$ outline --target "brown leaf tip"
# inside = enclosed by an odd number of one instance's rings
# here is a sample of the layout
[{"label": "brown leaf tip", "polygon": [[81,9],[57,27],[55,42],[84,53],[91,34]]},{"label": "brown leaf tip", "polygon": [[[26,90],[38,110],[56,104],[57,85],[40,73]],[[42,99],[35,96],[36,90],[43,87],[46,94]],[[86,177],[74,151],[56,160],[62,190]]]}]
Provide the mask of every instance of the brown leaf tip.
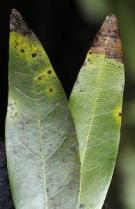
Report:
[{"label": "brown leaf tip", "polygon": [[97,34],[95,39],[90,50],[91,53],[98,53],[105,54],[105,56],[110,58],[119,60],[119,61],[123,62],[123,57],[122,48],[119,31],[117,19],[115,15],[110,15],[108,16],[107,16],[105,21],[103,23],[100,29]]},{"label": "brown leaf tip", "polygon": [[10,17],[10,31],[12,32],[16,32],[24,36],[28,36],[30,35],[33,40],[38,41],[37,37],[34,34],[31,29],[30,30],[28,26],[25,22],[23,18],[19,12],[15,9],[12,9],[12,11]]},{"label": "brown leaf tip", "polygon": [[15,9],[13,9],[10,16],[10,31],[13,31],[21,33],[22,35],[26,35],[30,33],[31,33],[31,32],[27,25],[24,21],[22,17],[19,12]]}]

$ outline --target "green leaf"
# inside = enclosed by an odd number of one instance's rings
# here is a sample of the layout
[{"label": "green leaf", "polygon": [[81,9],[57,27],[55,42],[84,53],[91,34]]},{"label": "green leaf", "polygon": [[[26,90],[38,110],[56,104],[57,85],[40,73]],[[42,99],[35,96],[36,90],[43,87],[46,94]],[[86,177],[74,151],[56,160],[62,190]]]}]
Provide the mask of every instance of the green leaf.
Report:
[{"label": "green leaf", "polygon": [[124,66],[122,62],[122,57],[121,44],[117,24],[116,16],[108,16],[97,35],[93,44],[87,55],[85,62],[79,74],[70,98],[70,106],[76,128],[79,144],[81,164],[81,179],[79,203],[81,209],[101,209],[112,177],[117,154],[120,136],[120,132],[122,108],[122,104],[124,80]]},{"label": "green leaf", "polygon": [[9,100],[7,117],[6,122],[6,143],[8,170],[13,197],[16,209],[70,209],[74,209],[78,201],[79,184],[80,174],[79,176],[80,168],[78,146],[74,127],[69,110],[66,98],[60,83],[54,72],[49,60],[41,45],[35,36],[27,27],[18,13],[14,10],[12,14],[11,23],[12,32],[10,34],[10,56],[9,67],[10,71],[9,76]]}]

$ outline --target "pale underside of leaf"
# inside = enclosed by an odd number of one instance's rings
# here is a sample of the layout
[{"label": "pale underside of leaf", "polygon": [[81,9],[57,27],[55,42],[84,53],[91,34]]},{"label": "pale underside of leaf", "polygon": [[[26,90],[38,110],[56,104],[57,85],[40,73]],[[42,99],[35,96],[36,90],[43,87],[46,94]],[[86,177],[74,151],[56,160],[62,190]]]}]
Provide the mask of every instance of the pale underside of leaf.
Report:
[{"label": "pale underside of leaf", "polygon": [[120,136],[121,117],[122,111],[122,105],[124,82],[124,66],[122,62],[121,46],[117,24],[116,16],[108,16],[96,37],[92,47],[88,53],[84,64],[79,74],[70,98],[70,107],[76,128],[77,135],[79,143],[79,147],[81,163],[81,177],[80,194],[78,207],[85,209],[101,209],[112,177],[117,154]]},{"label": "pale underside of leaf", "polygon": [[[79,176],[80,167],[77,141],[74,127],[69,110],[66,98],[60,83],[54,72],[49,60],[38,40],[31,31],[25,36],[19,30],[10,32],[10,50],[9,73],[9,100],[7,117],[6,122],[6,139],[7,161],[11,188],[16,209],[75,209],[78,201],[79,184],[80,174]],[[14,9],[13,16],[17,15],[26,30],[26,27],[19,14]]]}]

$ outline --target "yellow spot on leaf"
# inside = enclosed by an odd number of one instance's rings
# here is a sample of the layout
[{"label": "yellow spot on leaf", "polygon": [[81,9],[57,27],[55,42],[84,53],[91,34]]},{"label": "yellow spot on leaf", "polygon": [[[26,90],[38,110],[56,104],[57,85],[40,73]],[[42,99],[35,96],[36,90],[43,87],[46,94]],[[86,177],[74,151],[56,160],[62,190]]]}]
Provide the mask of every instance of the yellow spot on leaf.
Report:
[{"label": "yellow spot on leaf", "polygon": [[120,106],[117,106],[114,110],[113,114],[116,122],[118,125],[122,125],[121,124],[122,110]]},{"label": "yellow spot on leaf", "polygon": [[41,72],[43,73],[39,74],[34,77],[34,81],[38,82],[39,83],[44,83],[46,78],[46,73],[45,72]]},{"label": "yellow spot on leaf", "polygon": [[15,32],[11,32],[10,37],[10,45],[12,49],[15,48],[17,53],[18,53],[18,55],[26,60],[27,60],[28,63],[31,64],[34,62],[35,62],[36,57],[40,57],[40,60],[42,56],[43,58],[45,54],[44,51],[39,43],[40,42],[32,41],[28,36],[24,36],[20,34]]}]

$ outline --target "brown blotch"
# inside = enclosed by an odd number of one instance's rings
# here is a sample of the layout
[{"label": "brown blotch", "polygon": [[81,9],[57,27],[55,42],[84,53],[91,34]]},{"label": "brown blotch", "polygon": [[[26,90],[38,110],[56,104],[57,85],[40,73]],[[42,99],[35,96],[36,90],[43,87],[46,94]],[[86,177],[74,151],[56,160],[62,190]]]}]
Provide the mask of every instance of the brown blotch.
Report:
[{"label": "brown blotch", "polygon": [[37,56],[37,53],[32,53],[32,56],[33,58]]},{"label": "brown blotch", "polygon": [[32,33],[32,32],[28,27],[24,21],[22,17],[19,12],[15,9],[13,9],[11,13],[10,20],[10,30],[11,32],[14,31],[22,35],[26,35],[27,34],[31,35]]},{"label": "brown blotch", "polygon": [[99,54],[103,54],[107,57],[114,59],[116,59],[121,62],[123,62],[123,55],[122,48],[119,31],[118,24],[116,16],[112,15],[108,15],[106,19],[98,32],[90,50],[92,53]]},{"label": "brown blotch", "polygon": [[50,70],[47,71],[48,74],[52,74],[52,71]]}]

